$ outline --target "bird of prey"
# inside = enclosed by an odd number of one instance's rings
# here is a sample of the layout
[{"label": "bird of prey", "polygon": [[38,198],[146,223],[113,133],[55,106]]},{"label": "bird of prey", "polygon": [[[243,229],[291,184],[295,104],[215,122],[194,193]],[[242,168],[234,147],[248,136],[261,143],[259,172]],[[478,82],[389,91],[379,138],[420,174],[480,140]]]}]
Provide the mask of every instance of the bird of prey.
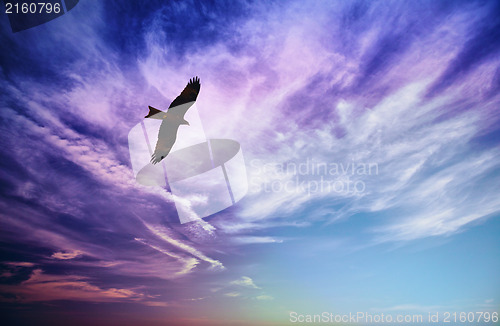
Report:
[{"label": "bird of prey", "polygon": [[151,163],[156,164],[158,163],[166,157],[175,143],[177,136],[177,132],[180,125],[189,125],[189,123],[183,118],[188,109],[195,103],[201,87],[198,76],[191,79],[179,96],[171,103],[167,111],[162,111],[149,106],[149,114],[145,118],[159,119],[162,120],[154,153],[152,154]]}]

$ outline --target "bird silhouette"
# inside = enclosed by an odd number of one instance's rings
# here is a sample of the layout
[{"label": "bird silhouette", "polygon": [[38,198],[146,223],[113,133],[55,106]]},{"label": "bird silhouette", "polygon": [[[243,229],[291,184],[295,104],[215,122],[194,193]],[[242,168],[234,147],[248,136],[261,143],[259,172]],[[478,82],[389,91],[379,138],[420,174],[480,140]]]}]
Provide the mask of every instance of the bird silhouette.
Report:
[{"label": "bird silhouette", "polygon": [[180,125],[189,125],[189,122],[184,119],[184,116],[187,111],[195,102],[199,93],[201,85],[198,77],[193,77],[189,82],[180,95],[176,97],[174,101],[170,105],[167,111],[162,111],[150,106],[149,107],[149,114],[145,118],[159,119],[162,120],[154,153],[152,154],[151,161],[152,164],[157,164],[167,156],[175,143]]}]

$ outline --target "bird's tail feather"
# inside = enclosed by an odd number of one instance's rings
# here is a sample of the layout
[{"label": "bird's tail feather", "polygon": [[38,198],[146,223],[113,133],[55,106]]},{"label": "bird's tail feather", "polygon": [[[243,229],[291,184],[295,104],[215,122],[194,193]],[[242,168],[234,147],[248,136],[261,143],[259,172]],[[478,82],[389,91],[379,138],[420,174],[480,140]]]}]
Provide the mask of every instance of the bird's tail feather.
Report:
[{"label": "bird's tail feather", "polygon": [[145,117],[145,118],[149,118],[155,115],[156,114],[163,112],[164,111],[162,111],[150,106],[148,106],[149,110],[148,116],[147,114]]}]

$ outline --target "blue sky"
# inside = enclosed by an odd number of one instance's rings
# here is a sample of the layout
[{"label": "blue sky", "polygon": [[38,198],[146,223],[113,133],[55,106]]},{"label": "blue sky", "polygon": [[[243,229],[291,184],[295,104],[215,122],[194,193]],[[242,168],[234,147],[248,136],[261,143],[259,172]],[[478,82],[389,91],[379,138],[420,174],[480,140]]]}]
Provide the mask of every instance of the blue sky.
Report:
[{"label": "blue sky", "polygon": [[[69,318],[77,325],[288,325],[291,311],[303,314],[365,312],[390,314],[483,311],[498,312],[500,296],[499,152],[500,24],[497,1],[381,1],[285,2],[107,1],[103,3],[82,0],[74,9],[51,22],[13,34],[5,14],[0,20],[1,62],[0,157],[0,297],[2,314],[18,324],[64,324]],[[202,220],[180,225],[172,195],[162,188],[142,186],[134,180],[127,135],[148,114],[148,105],[165,110],[193,76],[199,76],[202,84],[196,104],[207,138],[229,138],[240,142],[250,186],[247,195],[234,206]],[[318,174],[285,168],[321,164],[339,169]],[[182,208],[189,210],[200,198],[184,199]],[[322,181],[336,185],[326,190],[317,188]],[[377,168],[368,172],[357,168],[371,165]]]}]

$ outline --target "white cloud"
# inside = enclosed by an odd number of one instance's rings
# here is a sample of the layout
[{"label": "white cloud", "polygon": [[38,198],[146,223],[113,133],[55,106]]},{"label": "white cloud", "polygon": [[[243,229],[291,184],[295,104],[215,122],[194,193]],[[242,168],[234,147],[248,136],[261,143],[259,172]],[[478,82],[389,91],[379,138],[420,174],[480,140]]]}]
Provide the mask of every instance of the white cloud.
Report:
[{"label": "white cloud", "polygon": [[[453,103],[459,94],[453,89],[441,96],[431,99],[424,99],[424,93],[432,80],[424,80],[403,87],[387,97],[372,108],[359,108],[355,102],[341,101],[339,105],[344,136],[340,138],[336,137],[332,123],[325,123],[315,130],[297,128],[292,125],[289,130],[281,132],[285,140],[282,145],[266,155],[266,160],[253,160],[249,171],[250,183],[264,184],[275,181],[283,183],[294,179],[294,175],[276,173],[269,168],[269,163],[280,163],[294,160],[298,162],[313,158],[326,163],[350,161],[365,163],[377,163],[379,172],[375,175],[353,177],[366,185],[366,191],[353,197],[340,194],[319,192],[309,194],[303,190],[266,192],[264,188],[254,187],[242,204],[243,208],[236,223],[239,233],[246,224],[250,230],[254,221],[263,221],[264,226],[291,216],[313,202],[317,208],[322,203],[335,201],[344,205],[341,211],[330,211],[329,221],[333,222],[361,211],[369,212],[409,208],[404,216],[381,218],[379,226],[372,229],[377,233],[375,241],[411,240],[427,236],[452,234],[461,230],[466,225],[500,210],[500,201],[495,198],[492,184],[486,187],[492,191],[479,191],[473,185],[500,164],[493,158],[499,155],[497,148],[489,148],[475,154],[468,144],[473,137],[481,133],[481,125],[487,125],[490,118],[483,106],[443,119],[444,110]],[[294,217],[293,222],[315,221],[317,217],[313,209],[307,216]],[[303,144],[322,144],[320,146],[307,146]],[[300,139],[302,144],[297,144],[293,139]],[[267,163],[268,169],[263,168]]]},{"label": "white cloud", "polygon": [[184,275],[189,273],[198,265],[199,261],[198,259],[192,257],[188,257],[172,252],[170,252],[166,250],[150,244],[145,241],[146,240],[136,238],[135,240],[140,242],[160,252],[177,260],[184,265],[184,267],[173,274],[176,275]]},{"label": "white cloud", "polygon": [[83,255],[83,252],[79,250],[72,250],[74,251],[66,252],[57,252],[53,253],[51,257],[57,259],[64,260],[73,259],[82,255]]},{"label": "white cloud", "polygon": [[254,244],[275,243],[281,243],[284,241],[281,239],[279,239],[267,236],[241,236],[232,238],[232,242],[239,244],[245,244],[243,245],[250,244]]},{"label": "white cloud", "polygon": [[232,285],[236,285],[249,288],[259,289],[261,288],[257,286],[250,277],[244,276],[239,279],[231,282],[229,283]]},{"label": "white cloud", "polygon": [[187,244],[180,240],[176,239],[169,235],[172,231],[162,226],[158,225],[152,225],[147,223],[143,221],[143,222],[147,229],[151,232],[157,237],[167,243],[183,251],[192,255],[197,258],[210,264],[211,268],[218,270],[222,270],[225,269],[224,265],[219,261],[211,258],[207,256],[199,250],[194,247]]}]

